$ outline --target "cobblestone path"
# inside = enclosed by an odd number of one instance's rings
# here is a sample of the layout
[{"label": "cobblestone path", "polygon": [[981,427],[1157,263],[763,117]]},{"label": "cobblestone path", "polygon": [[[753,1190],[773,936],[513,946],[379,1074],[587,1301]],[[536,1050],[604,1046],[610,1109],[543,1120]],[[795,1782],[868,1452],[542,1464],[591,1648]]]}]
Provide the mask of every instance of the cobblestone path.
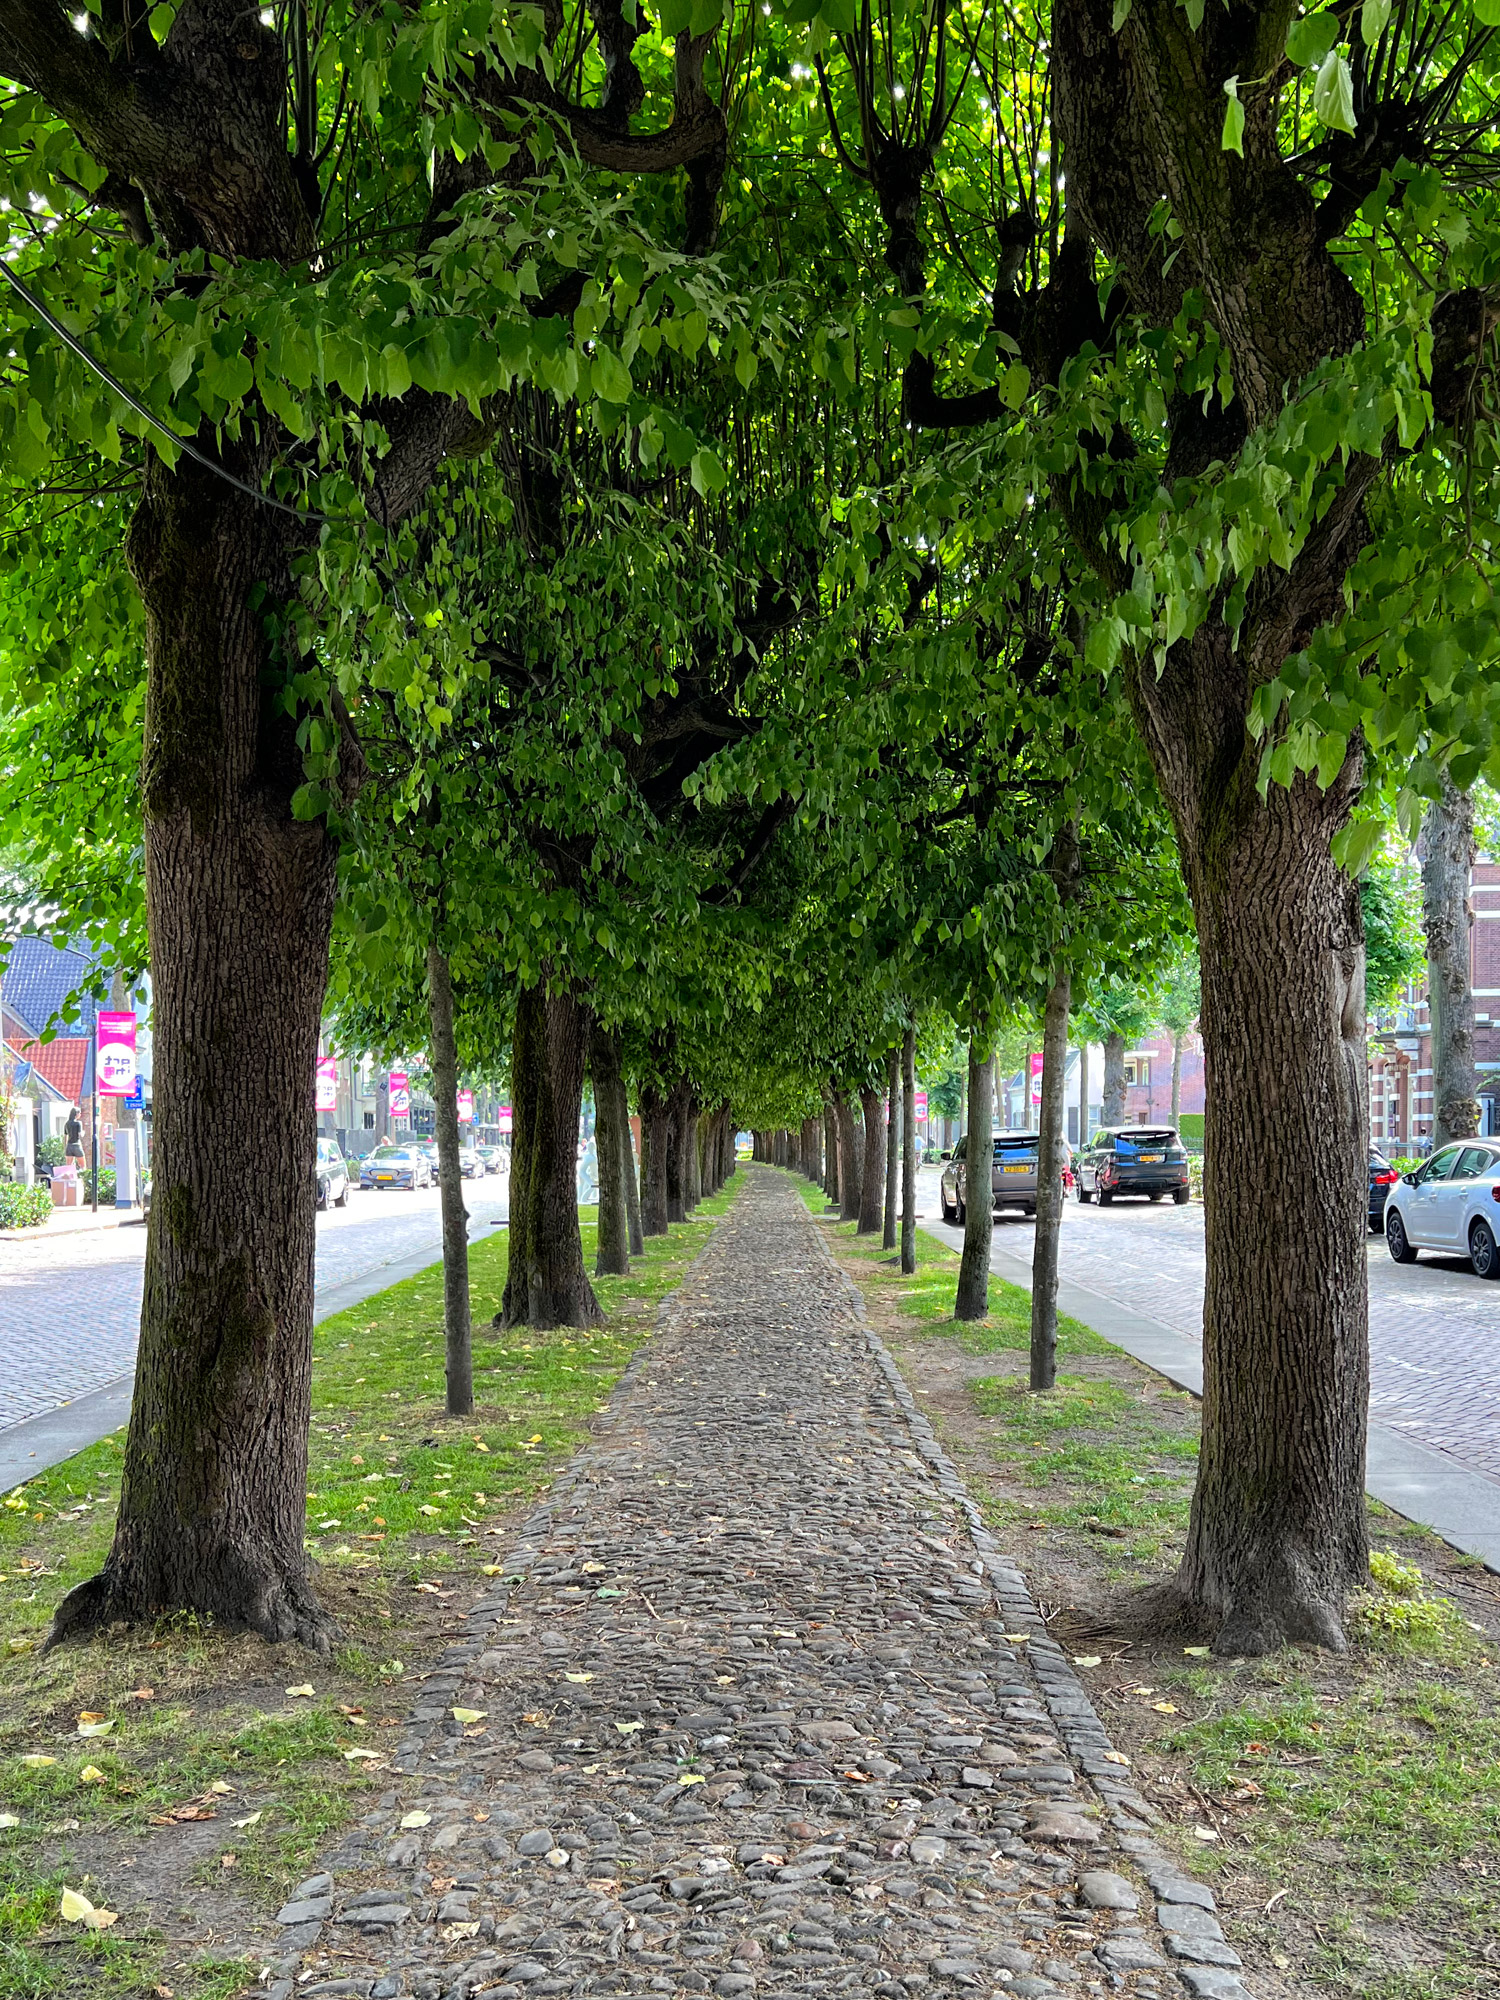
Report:
[{"label": "cobblestone path", "polygon": [[1207,1892],[1152,1843],[1146,1809],[1012,1565],[975,1521],[961,1486],[788,1181],[752,1167],[735,1205],[664,1310],[659,1333],[620,1382],[598,1435],[517,1535],[504,1580],[470,1615],[467,1634],[422,1682],[379,1806],[284,1909],[269,1994],[516,2000],[527,1995],[715,1994],[720,1999],[1125,1994],[1241,2000],[1245,1993]]}]

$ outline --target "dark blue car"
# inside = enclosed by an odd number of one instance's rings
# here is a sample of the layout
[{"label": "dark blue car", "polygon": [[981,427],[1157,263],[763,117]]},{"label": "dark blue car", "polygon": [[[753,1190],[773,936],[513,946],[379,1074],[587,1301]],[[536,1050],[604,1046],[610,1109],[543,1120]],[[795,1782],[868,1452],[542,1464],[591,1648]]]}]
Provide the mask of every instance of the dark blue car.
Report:
[{"label": "dark blue car", "polygon": [[1390,1189],[1399,1179],[1399,1172],[1381,1154],[1372,1147],[1369,1154],[1369,1191],[1368,1224],[1371,1232],[1383,1233],[1385,1207]]}]

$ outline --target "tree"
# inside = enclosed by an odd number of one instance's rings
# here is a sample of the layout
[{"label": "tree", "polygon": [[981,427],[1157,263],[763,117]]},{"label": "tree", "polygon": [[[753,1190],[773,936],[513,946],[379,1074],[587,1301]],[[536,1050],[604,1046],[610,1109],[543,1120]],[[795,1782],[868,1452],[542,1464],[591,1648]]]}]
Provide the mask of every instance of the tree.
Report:
[{"label": "tree", "polygon": [[1469,888],[1477,850],[1473,799],[1445,775],[1438,797],[1429,805],[1423,823],[1420,847],[1423,894],[1423,922],[1426,936],[1433,1081],[1433,1145],[1476,1135],[1479,1128],[1470,934],[1473,915]]},{"label": "tree", "polygon": [[1170,1117],[1174,1127],[1179,1126],[1181,1115],[1181,1069],[1184,1038],[1197,1022],[1201,1005],[1201,978],[1196,953],[1184,957],[1171,967],[1161,985],[1158,1006],[1161,1022],[1173,1036],[1173,1052]]}]

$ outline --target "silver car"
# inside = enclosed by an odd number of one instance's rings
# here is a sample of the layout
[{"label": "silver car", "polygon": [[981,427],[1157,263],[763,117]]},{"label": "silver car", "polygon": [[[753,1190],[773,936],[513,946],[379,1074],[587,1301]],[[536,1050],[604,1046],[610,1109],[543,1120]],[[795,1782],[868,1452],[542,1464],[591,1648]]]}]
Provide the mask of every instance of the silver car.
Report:
[{"label": "silver car", "polygon": [[1472,1140],[1446,1146],[1391,1187],[1385,1205],[1385,1233],[1390,1254],[1399,1264],[1415,1261],[1419,1248],[1467,1257],[1478,1277],[1500,1279],[1500,1142]]},{"label": "silver car", "polygon": [[[1034,1217],[1037,1199],[1039,1134],[1035,1132],[1003,1132],[993,1136],[992,1210],[1016,1209]],[[966,1151],[969,1135],[961,1137],[941,1175],[940,1200],[943,1219],[949,1222],[963,1222],[966,1214]]]}]

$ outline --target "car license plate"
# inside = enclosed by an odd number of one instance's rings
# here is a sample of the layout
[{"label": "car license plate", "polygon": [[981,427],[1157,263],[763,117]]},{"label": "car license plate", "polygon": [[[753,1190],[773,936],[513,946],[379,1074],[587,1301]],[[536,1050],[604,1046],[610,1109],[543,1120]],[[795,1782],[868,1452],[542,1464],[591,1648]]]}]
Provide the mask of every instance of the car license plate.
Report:
[{"label": "car license plate", "polygon": [[1139,1157],[1141,1164],[1158,1164],[1163,1163],[1164,1156],[1160,1154],[1152,1155],[1142,1154]]},{"label": "car license plate", "polygon": [[375,1177],[377,1181],[390,1181],[395,1178],[394,1174],[390,1172],[377,1172]]},{"label": "car license plate", "polygon": [[1003,1169],[1006,1174],[1018,1173],[1027,1173],[1033,1170],[1029,1162],[1015,1165],[1006,1164]]}]

